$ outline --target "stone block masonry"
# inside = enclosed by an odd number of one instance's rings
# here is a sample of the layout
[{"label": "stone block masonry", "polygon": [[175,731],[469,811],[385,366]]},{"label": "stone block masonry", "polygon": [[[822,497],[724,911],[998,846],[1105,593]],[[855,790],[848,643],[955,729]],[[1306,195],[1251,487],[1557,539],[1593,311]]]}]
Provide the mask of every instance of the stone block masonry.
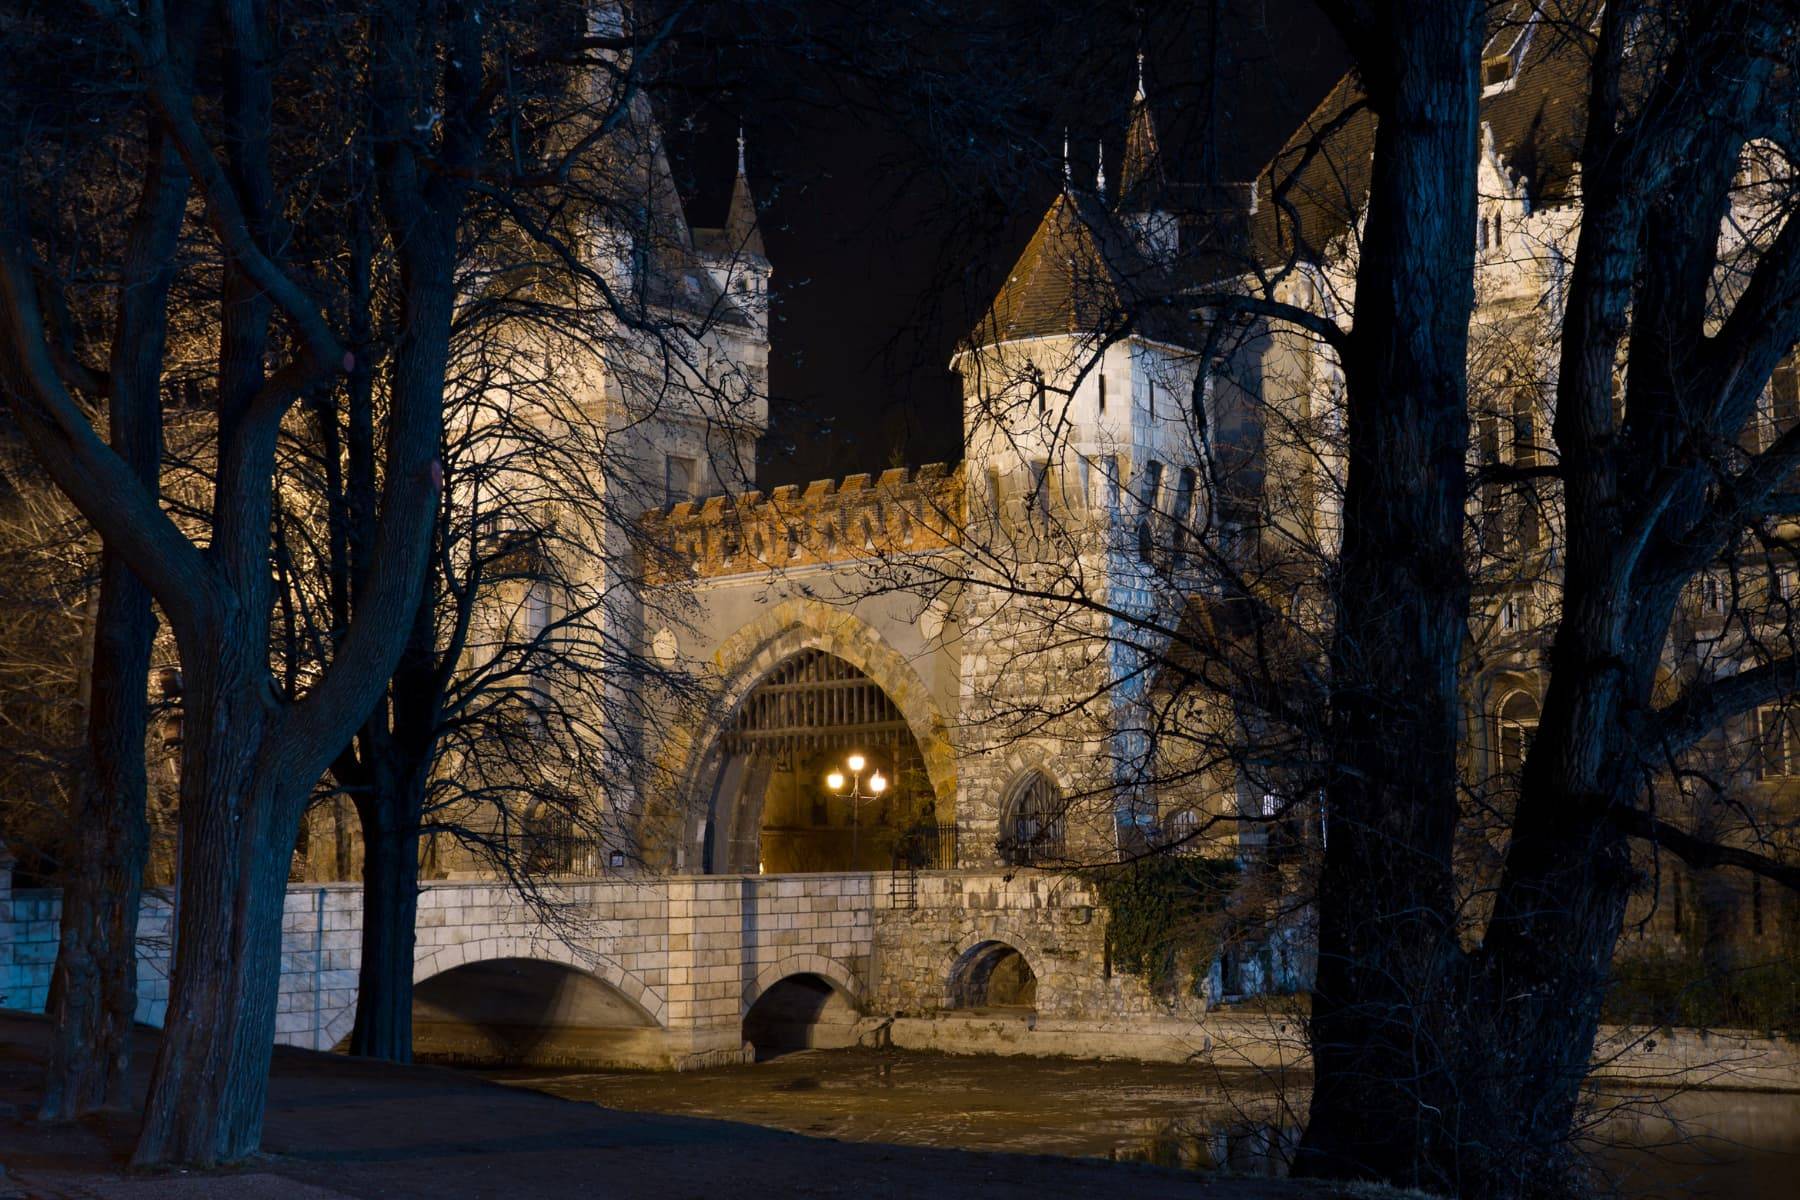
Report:
[{"label": "stone block masonry", "polygon": [[[635,1007],[658,1036],[631,1040],[629,1060],[637,1065],[690,1066],[743,1058],[743,1017],[762,995],[783,979],[805,974],[825,981],[859,1013],[930,1014],[944,1009],[957,961],[974,946],[999,940],[1018,950],[1037,976],[1039,1010],[1062,1020],[1150,1012],[1155,1004],[1132,980],[1106,979],[1102,925],[1094,919],[1092,894],[1074,880],[1040,872],[948,872],[923,875],[902,902],[885,872],[775,876],[690,876],[570,883],[549,887],[541,903],[528,903],[507,887],[485,882],[427,884],[420,892],[414,975],[419,982],[469,964],[515,959],[555,961],[597,979]],[[292,886],[285,900],[276,1036],[279,1042],[328,1050],[345,1039],[353,1022],[361,947],[362,897],[357,885]],[[60,895],[49,891],[12,891],[8,875],[0,895],[0,1004],[41,1011],[56,951]],[[139,922],[140,1020],[159,1025],[167,1010],[174,921],[168,898],[151,894],[144,903]]]},{"label": "stone block masonry", "polygon": [[673,548],[676,560],[695,576],[706,578],[818,564],[840,563],[955,546],[965,524],[964,486],[960,470],[929,463],[914,470],[892,469],[873,480],[866,474],[816,481],[802,491],[793,484],[775,488],[769,495],[754,491],[676,504],[665,510],[653,510],[641,519],[655,543]]}]

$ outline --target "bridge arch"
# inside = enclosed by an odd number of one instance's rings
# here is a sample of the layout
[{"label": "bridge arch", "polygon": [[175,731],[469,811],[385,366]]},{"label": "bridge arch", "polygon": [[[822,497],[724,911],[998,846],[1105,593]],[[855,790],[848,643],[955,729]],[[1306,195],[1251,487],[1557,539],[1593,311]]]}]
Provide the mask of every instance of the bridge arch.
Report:
[{"label": "bridge arch", "polygon": [[[436,946],[420,945],[416,948],[413,981],[415,986],[460,967],[512,960],[554,963],[603,983],[643,1012],[655,1027],[666,1027],[666,1000],[663,993],[607,960],[581,954],[559,940],[524,936],[503,935],[475,939],[457,944]],[[349,1036],[355,1020],[355,996],[325,1023],[318,1044],[325,1047],[337,1046]]]},{"label": "bridge arch", "polygon": [[798,975],[814,975],[835,986],[860,1013],[865,1007],[864,990],[852,972],[836,961],[817,954],[803,953],[786,956],[759,969],[755,979],[744,988],[740,1001],[739,1016],[743,1017],[775,985],[785,979]]},{"label": "bridge arch", "polygon": [[613,988],[646,1012],[658,1026],[666,1025],[666,1001],[662,993],[605,958],[583,954],[558,939],[511,935],[501,935],[470,940],[460,944],[441,946],[419,955],[415,961],[414,982],[419,983],[458,966],[503,959],[521,959],[557,963],[589,975]]},{"label": "bridge arch", "polygon": [[944,1009],[983,1007],[992,1002],[983,998],[997,967],[1006,970],[1008,955],[1016,958],[1031,986],[1031,1007],[1041,1011],[1045,1006],[1048,985],[1055,986],[1045,969],[1046,959],[1036,940],[1006,922],[983,922],[981,926],[966,933],[955,943],[945,970],[944,981],[945,989],[939,1004]]},{"label": "bridge arch", "polygon": [[956,762],[946,717],[913,665],[881,636],[880,632],[847,607],[791,597],[776,604],[720,644],[711,659],[719,691],[705,719],[673,733],[663,753],[663,763],[680,782],[675,794],[690,799],[674,817],[679,847],[673,856],[677,869],[706,870],[707,842],[718,840],[721,815],[715,809],[722,783],[729,790],[731,765],[719,747],[748,698],[783,665],[813,650],[843,661],[877,686],[906,722],[932,794],[932,814],[940,825],[955,821]]},{"label": "bridge arch", "polygon": [[800,1049],[845,1047],[854,1043],[863,1006],[860,988],[853,975],[837,963],[818,954],[797,954],[765,966],[744,990],[741,1006],[741,1035],[759,1061]]}]

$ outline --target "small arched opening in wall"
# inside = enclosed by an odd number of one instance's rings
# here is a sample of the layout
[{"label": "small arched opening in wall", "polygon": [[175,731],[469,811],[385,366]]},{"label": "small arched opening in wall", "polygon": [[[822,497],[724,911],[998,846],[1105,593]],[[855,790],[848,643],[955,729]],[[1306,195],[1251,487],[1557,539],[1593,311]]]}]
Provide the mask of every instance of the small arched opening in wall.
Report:
[{"label": "small arched opening in wall", "polygon": [[499,958],[464,964],[426,978],[415,986],[413,1004],[414,1054],[419,1060],[474,1065],[622,1065],[653,1060],[659,1027],[653,1017],[619,990],[593,974],[559,962],[528,958]]},{"label": "small arched opening in wall", "polygon": [[859,1015],[854,1002],[843,990],[821,974],[805,972],[784,976],[762,991],[743,1016],[742,1038],[753,1048],[755,1061],[764,1061],[801,1050],[844,1047],[854,1043],[854,1027]]},{"label": "small arched opening in wall", "polygon": [[1494,734],[1495,767],[1504,780],[1516,779],[1536,733],[1540,715],[1538,702],[1531,692],[1521,687],[1514,687],[1503,694],[1496,708]]},{"label": "small arched opening in wall", "polygon": [[947,990],[950,1006],[955,1009],[1028,1014],[1036,1012],[1038,979],[1030,964],[1018,949],[1005,941],[994,939],[977,943],[958,957],[951,970]]},{"label": "small arched opening in wall", "polygon": [[1066,805],[1062,790],[1048,773],[1039,767],[1021,773],[1007,789],[1000,811],[1000,825],[997,849],[1002,863],[1011,866],[1034,866],[1066,860]]}]

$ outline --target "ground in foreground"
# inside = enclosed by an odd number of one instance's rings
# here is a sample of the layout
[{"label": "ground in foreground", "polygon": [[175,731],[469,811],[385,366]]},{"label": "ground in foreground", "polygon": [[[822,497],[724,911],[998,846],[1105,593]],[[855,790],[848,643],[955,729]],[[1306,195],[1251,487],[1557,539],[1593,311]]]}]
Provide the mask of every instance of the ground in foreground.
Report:
[{"label": "ground in foreground", "polygon": [[[232,1196],[255,1200],[334,1200],[369,1197],[445,1200],[602,1195],[611,1200],[694,1200],[763,1195],[822,1197],[1036,1200],[1128,1193],[1135,1200],[1321,1200],[1395,1194],[1255,1179],[1197,1179],[1190,1173],[1103,1161],[838,1142],[723,1121],[623,1112],[494,1084],[446,1069],[390,1065],[280,1048],[276,1054],[262,1158],[239,1169],[203,1174],[134,1175],[125,1168],[137,1115],[123,1112],[71,1125],[44,1127],[34,1121],[48,1029],[44,1019],[0,1012],[0,1162],[7,1170],[0,1194],[91,1200],[181,1200]],[[136,1053],[140,1078],[154,1051],[155,1034],[145,1030]]]}]

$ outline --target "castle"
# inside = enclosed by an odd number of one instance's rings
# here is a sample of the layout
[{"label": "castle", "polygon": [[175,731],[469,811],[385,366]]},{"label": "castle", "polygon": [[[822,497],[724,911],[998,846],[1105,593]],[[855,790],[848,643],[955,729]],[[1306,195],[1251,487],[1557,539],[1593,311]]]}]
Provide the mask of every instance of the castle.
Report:
[{"label": "castle", "polygon": [[[556,963],[584,979],[558,1010],[582,1036],[565,1058],[670,1065],[717,1061],[793,1038],[817,1045],[858,1036],[953,1048],[1186,1056],[1214,1045],[1218,1002],[1307,982],[1306,846],[1330,835],[1304,737],[1246,719],[1232,695],[1302,683],[1321,658],[1344,465],[1341,375],[1327,347],[1307,334],[1193,299],[1258,289],[1331,320],[1346,312],[1373,124],[1346,78],[1230,206],[1169,179],[1141,72],[1115,180],[1065,178],[987,312],[954,358],[964,391],[963,460],[768,490],[754,487],[755,440],[767,429],[768,263],[741,151],[724,226],[691,229],[655,137],[639,146],[655,236],[615,230],[601,272],[652,310],[694,318],[672,368],[665,343],[590,367],[589,404],[623,466],[611,486],[631,519],[592,531],[632,603],[605,609],[602,633],[704,686],[702,700],[646,730],[643,751],[655,768],[590,781],[608,833],[603,853],[558,862],[582,932],[548,928],[499,885],[455,871],[426,885],[419,948],[421,1050],[504,1055],[468,1029],[508,1022],[497,1002]],[[1550,454],[1547,380],[1579,198],[1580,54],[1534,18],[1504,26],[1484,55],[1471,464],[1529,468]],[[1470,792],[1503,802],[1533,731],[1556,592],[1557,497],[1530,472],[1476,489],[1469,521],[1478,605],[1470,636]],[[1164,859],[1236,863],[1237,890],[1211,958],[1157,979],[1116,962],[1104,891],[1084,869],[1154,852]],[[354,1000],[355,894],[324,882],[292,893],[281,1036],[307,1045],[336,1045]],[[1664,865],[1675,881],[1642,926],[1660,945],[1717,933],[1768,950],[1796,926],[1759,888],[1692,880]],[[1750,652],[1735,636],[1749,604],[1786,603],[1796,574],[1779,562],[1701,577],[1671,671]],[[1789,815],[1800,750],[1785,714],[1772,710],[1711,748],[1748,812]],[[1800,419],[1794,372],[1779,371],[1755,438]],[[1224,597],[1235,591],[1282,615],[1274,625]]]},{"label": "castle", "polygon": [[[1273,729],[1246,729],[1228,699],[1255,674],[1270,684],[1320,661],[1344,460],[1341,375],[1327,345],[1301,330],[1201,305],[1191,298],[1272,284],[1273,297],[1335,321],[1348,311],[1373,122],[1347,77],[1270,162],[1231,215],[1209,210],[1166,176],[1141,72],[1116,184],[1066,177],[994,301],[953,362],[964,383],[963,463],[671,502],[646,518],[654,537],[674,549],[701,605],[693,625],[649,632],[718,683],[714,724],[679,738],[681,816],[670,860],[676,871],[774,874],[814,870],[1068,868],[1132,857],[1151,847],[1236,859],[1285,887],[1296,884],[1281,847],[1328,834],[1307,754]],[[1468,775],[1471,792],[1504,804],[1535,726],[1557,594],[1558,495],[1532,468],[1548,463],[1554,349],[1577,224],[1584,61],[1575,42],[1537,11],[1500,25],[1484,53],[1472,394],[1471,562],[1477,604],[1470,642]],[[1642,901],[1636,945],[1669,948],[1724,940],[1753,958],[1778,953],[1795,920],[1757,881],[1695,878],[1664,860],[1662,891]],[[1779,622],[1796,568],[1779,558],[1721,565],[1698,580],[1666,672],[1732,671]],[[1789,717],[1772,708],[1725,730],[1702,751],[1745,820],[1730,836],[1786,836],[1794,810],[1788,781],[1800,773]],[[1304,914],[1277,905],[1206,983],[1212,997],[1304,982]],[[1240,607],[1220,600],[1233,587],[1278,596],[1287,618],[1281,645],[1247,660]],[[1760,445],[1800,417],[1792,367],[1779,370],[1749,439]],[[856,751],[895,783],[882,797],[845,800],[826,781]],[[1749,162],[1733,229],[1752,228],[1759,164]],[[1487,848],[1476,833],[1469,855],[1476,894]]]}]

